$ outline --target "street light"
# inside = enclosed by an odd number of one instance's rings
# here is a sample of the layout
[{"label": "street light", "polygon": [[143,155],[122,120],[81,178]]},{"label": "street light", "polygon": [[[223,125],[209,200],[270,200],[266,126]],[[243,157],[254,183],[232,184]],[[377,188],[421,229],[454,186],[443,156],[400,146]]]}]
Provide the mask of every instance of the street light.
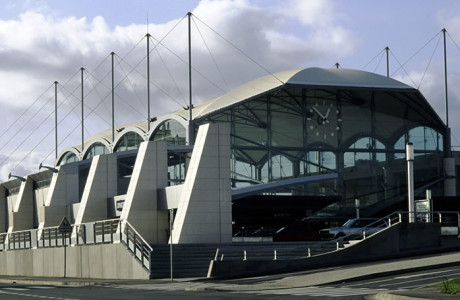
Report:
[{"label": "street light", "polygon": [[54,173],[57,173],[58,171],[59,170],[53,167],[47,166],[46,166],[41,163],[40,162],[39,169],[39,170],[43,168],[50,170]]},{"label": "street light", "polygon": [[8,179],[12,178],[10,177],[16,178],[22,181],[23,182],[27,180],[23,177],[11,174],[11,171],[8,175]]}]

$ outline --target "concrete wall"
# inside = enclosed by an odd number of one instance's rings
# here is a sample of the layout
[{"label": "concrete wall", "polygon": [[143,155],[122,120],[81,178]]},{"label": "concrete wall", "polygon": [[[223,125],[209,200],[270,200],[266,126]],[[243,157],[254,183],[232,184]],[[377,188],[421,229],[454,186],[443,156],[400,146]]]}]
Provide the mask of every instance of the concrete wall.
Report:
[{"label": "concrete wall", "polygon": [[[57,226],[65,215],[69,220],[69,216],[67,206],[67,175],[63,169],[64,168],[59,168],[58,172],[53,174],[51,180],[50,186],[48,190],[47,196],[44,202],[44,210],[43,217],[39,219],[39,228]],[[74,184],[78,185],[78,180]]]},{"label": "concrete wall", "polygon": [[103,220],[107,218],[107,199],[115,196],[117,192],[117,160],[115,154],[109,154],[107,155],[98,155],[93,158],[79,207],[75,219],[75,224],[79,224],[87,222]]},{"label": "concrete wall", "polygon": [[8,220],[7,215],[7,208],[8,208],[7,204],[6,191],[5,187],[4,187],[0,185],[0,233],[6,232],[8,227],[7,224]]},{"label": "concrete wall", "polygon": [[401,257],[411,255],[420,255],[438,251],[442,247],[441,236],[441,227],[439,223],[401,223],[381,231],[369,238],[349,247],[339,250],[307,258],[288,260],[234,260],[212,261],[210,277],[234,277],[253,276],[267,274],[305,270],[322,267],[336,266],[346,263],[354,263]]},{"label": "concrete wall", "polygon": [[181,194],[179,200],[172,237],[172,243],[231,243],[232,230],[231,223],[231,213],[230,158],[230,127],[226,124],[206,124],[200,126],[195,143],[194,148]]},{"label": "concrete wall", "polygon": [[[82,246],[66,247],[66,277],[81,278],[116,279],[149,279],[150,274],[140,264],[126,248],[123,244],[104,244],[102,245],[88,245]],[[57,248],[44,248],[23,250],[7,251],[0,252],[0,275],[5,276],[25,276],[48,277],[64,277],[64,247]]]},{"label": "concrete wall", "polygon": [[167,152],[167,142],[154,142],[150,141],[141,143],[131,177],[120,218],[128,221],[142,236],[148,243],[166,243],[167,239],[166,235],[168,226],[168,211],[159,211],[157,205],[157,189],[164,188],[168,185],[167,170],[168,159]]},{"label": "concrete wall", "polygon": [[26,180],[21,183],[20,189],[12,209],[9,214],[9,225],[8,232],[25,230],[33,228],[34,213],[33,192],[33,181],[28,177],[26,177]]}]

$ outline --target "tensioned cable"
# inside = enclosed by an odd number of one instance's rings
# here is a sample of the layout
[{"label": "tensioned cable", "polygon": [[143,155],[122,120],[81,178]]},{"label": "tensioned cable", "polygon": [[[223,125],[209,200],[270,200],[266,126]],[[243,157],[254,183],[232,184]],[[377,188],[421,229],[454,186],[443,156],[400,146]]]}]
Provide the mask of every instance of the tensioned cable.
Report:
[{"label": "tensioned cable", "polygon": [[384,49],[383,49],[375,56],[365,65],[360,69],[363,70],[370,64],[378,57],[382,55],[382,53],[386,50]]},{"label": "tensioned cable", "polygon": [[[181,97],[184,105],[180,105],[180,103],[179,102],[174,100],[176,103],[182,107],[185,107],[187,102],[187,101],[184,94],[183,94],[181,89],[180,89],[178,84],[171,72],[157,47],[155,47],[156,52],[161,61],[169,76],[173,82],[176,89],[176,90]],[[152,38],[151,36],[152,40],[155,40]]]},{"label": "tensioned cable", "polygon": [[373,72],[375,73],[378,68],[379,67],[382,60],[384,56],[382,52],[382,55],[381,55],[379,60],[376,66],[377,67],[375,67]]},{"label": "tensioned cable", "polygon": [[[182,105],[178,103],[176,99],[169,94],[169,93],[154,82],[150,81],[151,85],[152,84],[160,91],[169,98],[175,102],[182,107]],[[135,72],[141,76],[145,79],[146,79],[145,75],[136,69],[137,67],[140,63],[133,67],[128,62],[124,61],[126,64],[132,68],[130,72],[127,76],[133,72]],[[185,63],[187,63],[186,62],[171,50],[164,45],[161,45],[164,47],[174,55],[180,60]],[[146,58],[145,56],[141,62]],[[152,36],[151,37],[156,41]]]},{"label": "tensioned cable", "polygon": [[194,17],[207,27],[213,32],[225,41],[235,49],[247,58],[254,63],[263,70],[269,75],[270,75],[280,82],[280,83],[284,84],[284,82],[275,75],[252,58],[243,51],[220,34],[196,16],[193,14],[191,15]]},{"label": "tensioned cable", "polygon": [[446,29],[446,32],[448,36],[451,40],[457,49],[458,50],[460,51],[460,48],[453,38]]},{"label": "tensioned cable", "polygon": [[19,117],[15,119],[1,135],[0,133],[0,138],[2,138],[12,127],[16,125],[17,122],[19,122],[19,118],[20,119],[38,102],[44,94],[48,92],[48,90],[54,85],[52,84],[37,98],[30,106],[29,104],[29,106]]},{"label": "tensioned cable", "polygon": [[434,48],[428,63],[423,74],[419,84],[417,87],[417,89],[419,89],[430,65],[437,48],[438,48],[439,43],[441,38],[441,36],[440,34],[437,42],[435,48]]},{"label": "tensioned cable", "polygon": [[[400,64],[400,68],[396,69],[392,74],[392,76],[402,68],[406,64],[416,56],[422,50],[430,43],[436,38],[436,36],[440,35],[442,33],[440,32],[439,32],[432,38],[427,42],[418,50],[408,59],[403,63],[405,64]],[[399,64],[399,61],[398,62]]]},{"label": "tensioned cable", "polygon": [[[18,133],[26,126],[30,123],[28,122],[23,122],[22,126],[20,126],[16,133],[11,136],[9,140],[0,147],[0,151],[2,151],[12,140],[16,138]],[[34,119],[38,114],[39,113],[46,107],[48,103],[46,101],[35,113],[30,119]],[[48,87],[47,92],[51,87],[52,85]],[[33,132],[34,132],[37,130],[35,129]],[[43,92],[42,96],[44,94]]]},{"label": "tensioned cable", "polygon": [[[209,83],[218,89],[222,92],[225,93],[225,91],[218,85],[205,76],[204,74],[192,66],[192,70],[194,71],[203,78]],[[161,45],[177,58],[180,61],[186,65],[188,65],[188,62],[186,61],[170,49],[166,46],[166,45],[162,44]]]},{"label": "tensioned cable", "polygon": [[[47,116],[43,122],[37,127],[36,126],[35,130],[31,131],[28,136],[24,139],[22,141],[13,151],[13,152],[2,161],[1,160],[0,165],[2,165],[10,158],[12,153],[14,153],[34,134],[43,125],[48,118],[54,114],[54,111],[51,111]],[[12,169],[14,170],[31,152],[29,152],[28,155],[24,156],[24,158]],[[37,144],[33,149],[32,151],[39,145]]]},{"label": "tensioned cable", "polygon": [[211,57],[216,68],[221,78],[224,83],[228,93],[229,90],[229,87],[220,69],[214,56],[213,56],[211,51],[202,34],[197,24],[196,23],[194,18],[192,18],[193,23],[194,23],[197,30],[208,52]]},{"label": "tensioned cable", "polygon": [[[97,95],[97,96],[99,99],[99,103],[103,104],[102,106],[105,108],[107,113],[110,114],[110,112],[108,108],[107,108],[104,100],[110,95],[110,90],[109,93],[105,95],[107,96],[101,97],[97,88],[97,87],[101,81],[98,82],[95,86],[92,80],[93,74],[89,72],[86,72],[89,74],[88,78],[87,78],[90,85],[92,86],[92,90],[94,90]],[[90,108],[90,113],[94,113],[96,115],[104,122],[110,126],[112,125],[104,119],[99,113],[90,107],[88,106],[89,110]]]},{"label": "tensioned cable", "polygon": [[[415,82],[407,71],[404,67],[399,61],[395,55],[394,55],[392,50],[390,50],[390,53],[392,56],[400,66],[398,69],[399,70],[401,70],[401,68],[404,72],[412,82],[413,86],[416,86],[416,84]],[[396,71],[391,74],[391,77],[393,77],[393,75],[398,71]]]},{"label": "tensioned cable", "polygon": [[[35,133],[35,132],[46,122],[42,122],[40,126],[39,126],[29,134],[30,135],[12,151],[0,164],[1,165],[7,160],[11,157],[11,155],[17,151],[27,140],[27,139]],[[54,131],[54,128],[50,130],[50,131],[43,139],[34,146],[32,150],[28,152],[26,156],[13,168],[13,170],[21,163],[23,162],[25,158],[31,154],[41,143],[45,138],[49,136],[50,133]],[[45,121],[55,112],[51,111],[45,119]],[[65,118],[73,111],[69,111],[65,117],[63,118]],[[58,108],[62,105],[62,101],[58,106]],[[63,120],[57,123],[60,124]],[[54,152],[54,148],[51,153]],[[77,127],[79,126],[78,124]]]},{"label": "tensioned cable", "polygon": [[[116,67],[120,70],[121,70],[122,75],[124,76],[122,80],[121,79],[117,85],[117,86],[125,79],[126,79],[131,87],[133,92],[136,97],[135,98],[137,99],[139,107],[143,107],[145,103],[144,104],[141,98],[142,98],[139,94],[138,90],[134,85],[127,74],[122,64],[123,61],[119,59],[118,55],[115,55],[115,58],[117,61]],[[130,102],[127,102],[123,100],[128,106],[129,106],[137,113],[144,118],[144,114],[136,109],[134,106],[132,106]]]}]

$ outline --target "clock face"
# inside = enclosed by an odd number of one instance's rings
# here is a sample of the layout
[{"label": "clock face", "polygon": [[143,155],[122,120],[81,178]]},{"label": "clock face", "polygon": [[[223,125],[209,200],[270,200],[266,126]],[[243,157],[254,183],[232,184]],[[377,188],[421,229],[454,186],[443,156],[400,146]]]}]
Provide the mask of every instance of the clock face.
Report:
[{"label": "clock face", "polygon": [[314,141],[321,141],[325,142],[335,140],[337,140],[337,136],[340,129],[341,123],[340,113],[339,108],[336,101],[322,100],[314,100],[307,104],[307,129],[309,140]]}]

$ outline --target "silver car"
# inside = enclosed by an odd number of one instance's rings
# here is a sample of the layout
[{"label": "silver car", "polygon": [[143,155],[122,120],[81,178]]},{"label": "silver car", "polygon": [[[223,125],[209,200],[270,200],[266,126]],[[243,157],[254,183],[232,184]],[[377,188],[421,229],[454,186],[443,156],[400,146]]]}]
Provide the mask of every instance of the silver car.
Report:
[{"label": "silver car", "polygon": [[356,237],[361,236],[364,232],[367,237],[387,227],[388,225],[386,221],[384,220],[373,218],[357,218],[353,219],[350,219],[344,223],[341,227],[323,229],[319,231],[321,239],[325,240],[334,239],[346,236]]}]

